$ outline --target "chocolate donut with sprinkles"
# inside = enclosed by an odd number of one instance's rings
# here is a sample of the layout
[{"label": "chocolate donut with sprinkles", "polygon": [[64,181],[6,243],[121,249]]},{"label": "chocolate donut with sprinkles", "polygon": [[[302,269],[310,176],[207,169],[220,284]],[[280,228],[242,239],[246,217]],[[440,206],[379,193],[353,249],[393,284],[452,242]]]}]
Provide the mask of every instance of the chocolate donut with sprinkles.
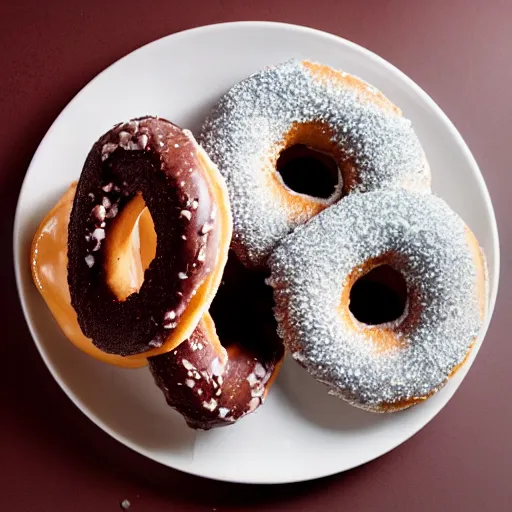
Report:
[{"label": "chocolate donut with sprinkles", "polygon": [[233,248],[247,266],[263,267],[272,249],[286,234],[347,194],[385,188],[404,188],[419,192],[430,192],[430,170],[423,150],[410,122],[393,103],[375,88],[359,78],[323,65],[305,61],[293,60],[267,68],[238,83],[221,98],[205,121],[198,139],[226,179],[231,201],[234,220]]},{"label": "chocolate donut with sprinkles", "polygon": [[[153,355],[171,350],[190,335],[209,306],[220,281],[231,237],[231,217],[228,198],[223,179],[191,133],[163,119],[151,117],[144,117],[116,125],[96,142],[88,155],[78,182],[68,226],[68,282],[71,299],[82,333],[104,352],[124,356],[139,354]],[[136,221],[147,206],[151,216],[156,236],[156,250],[154,258],[145,271],[142,285],[136,290],[129,286],[130,244],[126,243]]]},{"label": "chocolate donut with sprinkles", "polygon": [[[394,190],[354,194],[326,210],[285,238],[269,260],[271,276],[268,282],[273,286],[280,334],[294,358],[317,379],[328,386],[329,392],[361,408],[376,412],[398,411],[419,403],[434,394],[456,373],[468,356],[484,320],[487,304],[487,278],[484,255],[474,235],[459,216],[435,195]],[[367,311],[375,297],[381,297],[381,303],[376,305],[377,315]],[[385,302],[395,303],[388,309]]]},{"label": "chocolate donut with sprinkles", "polygon": [[168,404],[182,415],[191,428],[206,430],[217,427],[230,425],[254,411],[264,403],[267,394],[279,371],[284,355],[284,347],[277,333],[277,326],[272,310],[273,306],[272,289],[264,283],[267,274],[246,270],[231,252],[226,266],[222,282],[209,310],[190,337],[171,352],[149,358],[149,367],[156,383],[162,391]]}]

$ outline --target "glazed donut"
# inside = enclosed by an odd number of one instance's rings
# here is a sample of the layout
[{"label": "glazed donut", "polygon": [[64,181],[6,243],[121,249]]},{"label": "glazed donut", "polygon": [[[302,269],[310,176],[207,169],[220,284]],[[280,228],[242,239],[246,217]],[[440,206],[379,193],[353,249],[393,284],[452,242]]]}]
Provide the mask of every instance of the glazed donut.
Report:
[{"label": "glazed donut", "polygon": [[[58,325],[68,340],[79,349],[98,360],[113,365],[128,368],[139,368],[147,365],[147,358],[137,355],[124,357],[113,354],[108,354],[95,347],[89,338],[83,334],[78,324],[76,312],[71,305],[71,301],[67,279],[67,247],[68,225],[77,183],[73,183],[58,202],[48,213],[40,224],[34,236],[30,253],[31,270],[34,283],[44,300]],[[139,220],[141,234],[132,238],[141,240],[138,246],[140,253],[139,259],[142,263],[142,269],[148,268],[147,262],[154,258],[156,243],[148,244],[145,239],[147,232],[151,235],[152,223],[150,216],[146,208]],[[142,281],[141,271],[137,268],[129,274]]]},{"label": "glazed donut", "polygon": [[[145,117],[117,125],[95,143],[86,160],[77,187],[68,227],[68,281],[72,307],[76,312],[81,331],[103,352],[124,356],[138,354],[150,355],[171,350],[190,335],[207,309],[220,282],[231,236],[231,219],[228,199],[221,176],[190,133],[163,119]],[[144,281],[138,291],[126,285],[126,265],[131,259],[124,253],[131,244],[123,245],[146,204],[151,215],[157,240],[155,257],[144,273]]]},{"label": "glazed donut", "polygon": [[363,192],[384,188],[403,188],[421,192],[430,190],[430,171],[422,148],[409,120],[403,117],[401,111],[375,88],[352,75],[310,62],[294,60],[263,70],[238,83],[221,98],[205,121],[198,139],[227,181],[234,220],[233,248],[245,264],[262,268],[274,245],[296,227],[351,192]]},{"label": "glazed donut", "polygon": [[[459,217],[440,199],[432,195],[394,190],[350,195],[289,235],[275,251],[269,260],[271,276],[268,282],[273,286],[279,331],[294,358],[318,380],[326,384],[332,393],[366,410],[382,412],[404,409],[424,400],[440,389],[465,361],[481,328],[486,311],[486,268],[483,254],[474,235]],[[376,268],[383,267],[400,276],[405,283],[405,298],[402,311],[394,311],[394,318],[380,318],[375,322],[360,322],[353,307],[353,288]],[[372,301],[370,289],[365,300]],[[401,287],[399,282],[394,291],[398,293]]]},{"label": "glazed donut", "polygon": [[162,391],[168,404],[182,415],[191,428],[205,430],[231,424],[257,409],[264,401],[281,365],[284,355],[284,348],[276,332],[276,323],[272,313],[272,289],[265,285],[263,274],[245,270],[232,254],[228,260],[222,283],[208,313],[204,315],[198,326],[191,336],[172,351],[149,359],[149,367],[156,383]]}]

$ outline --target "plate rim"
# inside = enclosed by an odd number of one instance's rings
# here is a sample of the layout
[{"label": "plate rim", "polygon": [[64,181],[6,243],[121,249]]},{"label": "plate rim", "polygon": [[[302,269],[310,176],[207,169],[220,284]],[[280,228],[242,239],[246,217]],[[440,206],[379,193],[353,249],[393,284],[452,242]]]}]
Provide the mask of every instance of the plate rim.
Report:
[{"label": "plate rim", "polygon": [[[33,341],[48,370],[61,389],[79,410],[92,422],[117,441],[133,451],[169,468],[192,475],[219,481],[252,484],[278,484],[304,482],[334,475],[361,466],[386,454],[403,444],[416,434],[432,421],[454,396],[470,369],[486,336],[494,311],[499,287],[500,269],[500,243],[496,215],[486,183],[479,166],[468,145],[453,123],[427,92],[422,89],[415,81],[390,62],[372,51],[346,38],[304,25],[280,22],[255,20],[214,23],[183,30],[160,37],[133,50],[110,64],[91,79],[80,89],[59,113],[53,121],[38,145],[27,168],[18,196],[13,225],[13,252],[16,287],[24,318]],[[112,429],[97,416],[90,411],[86,404],[82,404],[68,385],[57,373],[38,338],[36,331],[28,311],[28,304],[23,292],[20,258],[22,250],[21,243],[21,200],[31,171],[36,165],[40,151],[46,143],[55,127],[68,109],[86,92],[90,86],[113,67],[149,46],[160,44],[171,38],[177,39],[190,36],[196,33],[207,33],[211,31],[224,30],[242,26],[253,29],[279,29],[301,32],[305,35],[323,38],[358,51],[396,75],[425,100],[429,107],[438,116],[454,138],[469,164],[476,171],[475,175],[489,213],[491,229],[490,238],[493,246],[492,275],[488,275],[494,286],[490,290],[487,317],[480,331],[478,344],[461,381],[457,383],[445,403],[427,417],[425,421],[402,439],[398,444],[380,451],[340,470],[308,474],[298,477],[275,479],[234,477],[185,467],[174,466],[156,458],[153,454]]]}]

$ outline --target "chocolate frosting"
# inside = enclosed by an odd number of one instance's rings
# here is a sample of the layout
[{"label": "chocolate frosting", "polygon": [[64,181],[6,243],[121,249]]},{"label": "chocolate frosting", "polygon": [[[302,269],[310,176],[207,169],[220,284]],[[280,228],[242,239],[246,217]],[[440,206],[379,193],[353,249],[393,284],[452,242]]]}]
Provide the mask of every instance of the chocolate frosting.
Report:
[{"label": "chocolate frosting", "polygon": [[284,349],[276,331],[277,325],[272,312],[273,301],[271,288],[265,285],[265,273],[246,270],[231,252],[224,274],[223,281],[209,311],[215,323],[215,329],[224,348],[220,354],[212,342],[212,333],[204,319],[190,337],[171,352],[149,358],[149,367],[156,383],[163,392],[168,404],[182,414],[190,427],[205,430],[231,424],[254,410],[263,403],[268,386],[284,355]]},{"label": "chocolate frosting", "polygon": [[[78,183],[68,230],[68,280],[72,304],[77,313],[79,325],[84,333],[100,350],[121,355],[137,354],[162,345],[172,329],[176,327],[192,296],[216,263],[219,239],[218,225],[215,219],[216,207],[192,135],[164,119],[145,117],[115,126],[95,143],[87,158]],[[132,198],[140,192],[152,216],[157,237],[156,255],[144,275],[144,281],[138,293],[133,293],[124,301],[118,300],[105,281],[104,258],[104,241],[108,239],[111,222]]]}]

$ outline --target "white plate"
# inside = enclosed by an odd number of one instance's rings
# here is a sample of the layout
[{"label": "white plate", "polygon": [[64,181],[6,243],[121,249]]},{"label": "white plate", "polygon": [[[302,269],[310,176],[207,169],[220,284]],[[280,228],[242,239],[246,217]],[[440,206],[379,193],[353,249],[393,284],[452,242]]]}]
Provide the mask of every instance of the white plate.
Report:
[{"label": "white plate", "polygon": [[62,112],[43,140],[32,161],[20,195],[14,231],[15,265],[20,297],[31,333],[48,369],[69,397],[90,419],[116,439],[140,453],[163,464],[198,475],[229,481],[260,483],[278,483],[311,479],[343,471],[374,459],[407,440],[433,418],[456,391],[477,352],[487,327],[487,322],[469,362],[440,393],[416,408],[392,415],[376,415],[358,410],[332,397],[293,362],[287,361],[264,407],[231,427],[198,434],[186,428],[180,416],[167,407],[159,390],[152,383],[148,370],[120,370],[95,361],[67,344],[32,283],[29,271],[28,245],[39,222],[72,180],[78,177],[86,155],[96,138],[118,121],[148,114],[160,115],[195,131],[212,105],[232,84],[265,66],[294,57],[308,58],[357,74],[379,88],[411,118],[425,148],[432,169],[434,190],[459,212],[474,231],[486,251],[490,273],[490,313],[494,307],[498,284],[499,250],[496,223],[485,183],[471,154],[458,132],[438,107],[417,85],[387,62],[351,42],[314,30],[276,23],[234,23],[200,28],[172,35],[145,46],[117,62],[89,83]]}]

